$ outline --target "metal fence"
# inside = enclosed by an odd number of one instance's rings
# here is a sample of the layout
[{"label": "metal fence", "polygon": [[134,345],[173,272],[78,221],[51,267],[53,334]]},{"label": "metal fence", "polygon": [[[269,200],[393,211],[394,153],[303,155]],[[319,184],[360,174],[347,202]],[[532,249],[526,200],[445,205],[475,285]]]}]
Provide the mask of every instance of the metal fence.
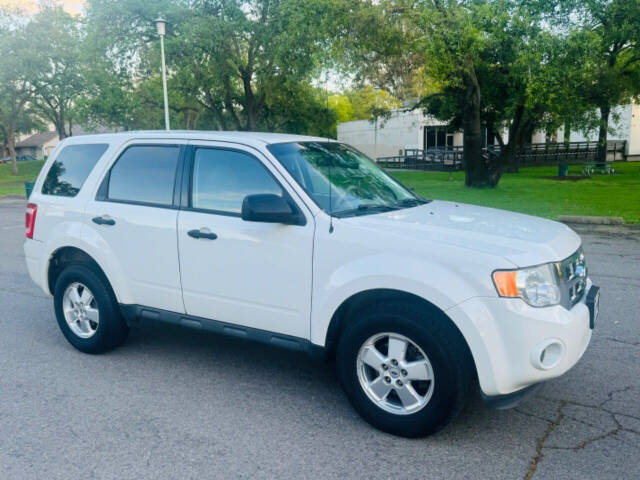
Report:
[{"label": "metal fence", "polygon": [[441,147],[443,148],[415,149],[406,149],[404,155],[378,158],[376,162],[384,168],[395,169],[418,170],[443,171],[452,171],[462,169],[462,164],[463,151],[462,147]]},{"label": "metal fence", "polygon": [[[455,171],[463,168],[463,146],[450,146],[448,147],[434,147],[426,149],[406,149],[403,155],[377,158],[376,162],[384,168],[406,170]],[[525,145],[517,154],[519,164],[524,166],[531,165],[554,165],[560,163],[582,163],[596,160],[598,149],[598,142],[549,142],[547,143],[537,143]],[[618,161],[625,160],[626,141],[609,141],[607,145],[607,161]],[[500,146],[490,146],[483,149],[483,156],[486,161],[494,161],[499,155],[501,150]]]},{"label": "metal fence", "polygon": [[[598,142],[552,142],[548,143],[541,143],[526,145],[518,154],[518,159],[521,165],[551,165],[561,163],[576,163],[587,162],[596,160],[599,149]],[[625,160],[625,151],[626,141],[609,141],[607,144],[607,159],[611,161],[616,161]]]}]

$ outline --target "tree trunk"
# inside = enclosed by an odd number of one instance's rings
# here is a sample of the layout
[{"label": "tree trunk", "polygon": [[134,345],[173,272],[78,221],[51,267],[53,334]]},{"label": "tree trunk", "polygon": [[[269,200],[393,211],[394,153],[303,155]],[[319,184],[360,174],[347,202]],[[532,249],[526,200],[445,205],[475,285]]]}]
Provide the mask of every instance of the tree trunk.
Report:
[{"label": "tree trunk", "polygon": [[509,127],[509,136],[507,144],[501,149],[500,155],[498,162],[502,167],[517,172],[518,168],[518,164],[517,159],[518,151],[521,146],[520,140],[521,134],[521,126],[525,111],[525,106],[521,104],[516,107],[513,118]]},{"label": "tree trunk", "polygon": [[474,105],[468,104],[463,115],[463,160],[465,168],[465,185],[470,187],[479,186],[484,183],[485,177],[484,167],[482,155],[482,141],[480,115],[479,109],[476,109]]},{"label": "tree trunk", "polygon": [[58,135],[60,141],[67,137],[65,124],[65,120],[63,115],[60,111],[55,122],[55,128]]},{"label": "tree trunk", "polygon": [[15,146],[15,138],[13,132],[9,132],[7,140],[7,145],[11,159],[11,167],[12,175],[18,175],[19,174],[16,155]]},{"label": "tree trunk", "polygon": [[608,125],[610,113],[610,105],[604,105],[600,107],[600,122],[598,144],[597,152],[596,157],[596,161],[599,166],[603,166],[606,164],[607,150],[607,143]]},{"label": "tree trunk", "polygon": [[245,100],[244,104],[246,117],[247,121],[246,128],[249,131],[257,131],[257,116],[256,100],[252,89],[251,82],[251,77],[248,75],[243,75],[243,83]]},{"label": "tree trunk", "polygon": [[480,87],[476,76],[474,67],[471,63],[467,69],[465,77],[465,107],[463,113],[462,123],[463,129],[463,159],[465,170],[465,185],[469,187],[480,187],[495,186],[500,177],[495,178],[495,173],[488,162],[485,162],[482,152],[483,145],[482,140],[480,108],[481,108],[481,96]]}]

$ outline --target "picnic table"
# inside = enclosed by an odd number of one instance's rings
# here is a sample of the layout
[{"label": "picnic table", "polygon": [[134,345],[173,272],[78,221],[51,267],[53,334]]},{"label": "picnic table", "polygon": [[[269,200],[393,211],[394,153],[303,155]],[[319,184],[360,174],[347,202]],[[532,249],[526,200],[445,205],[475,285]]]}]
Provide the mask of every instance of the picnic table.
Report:
[{"label": "picnic table", "polygon": [[606,174],[610,175],[615,173],[615,170],[612,164],[608,163],[608,162],[603,164],[596,162],[588,162],[583,164],[582,174],[590,176],[596,173]]}]

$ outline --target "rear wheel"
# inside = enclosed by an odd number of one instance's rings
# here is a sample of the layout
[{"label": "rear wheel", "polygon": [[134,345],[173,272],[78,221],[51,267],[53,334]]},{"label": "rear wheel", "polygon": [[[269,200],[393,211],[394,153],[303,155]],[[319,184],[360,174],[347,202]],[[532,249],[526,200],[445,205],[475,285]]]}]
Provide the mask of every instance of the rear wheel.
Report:
[{"label": "rear wheel", "polygon": [[436,432],[452,420],[461,409],[473,385],[473,365],[461,335],[444,315],[410,303],[400,302],[386,302],[377,304],[356,313],[352,322],[343,333],[339,342],[337,354],[337,364],[341,382],[353,406],[364,419],[381,430],[401,436],[412,437],[424,436]]},{"label": "rear wheel", "polygon": [[58,324],[66,339],[76,348],[86,353],[100,353],[113,349],[125,341],[129,331],[127,324],[120,314],[118,304],[112,291],[106,280],[97,272],[88,265],[80,264],[69,266],[62,271],[55,284],[54,293],[54,306]]}]

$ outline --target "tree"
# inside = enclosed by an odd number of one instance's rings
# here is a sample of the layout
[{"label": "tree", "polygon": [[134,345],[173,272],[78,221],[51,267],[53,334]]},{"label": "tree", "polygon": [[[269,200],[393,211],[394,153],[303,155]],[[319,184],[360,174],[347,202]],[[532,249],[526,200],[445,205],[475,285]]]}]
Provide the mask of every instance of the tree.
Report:
[{"label": "tree", "polygon": [[[562,121],[574,121],[584,115],[586,108],[585,102],[575,102],[575,91],[568,90],[567,79],[574,81],[579,77],[579,59],[575,52],[567,56],[568,44],[565,25],[550,28],[549,14],[557,13],[557,6],[554,2],[491,0],[459,1],[434,1],[420,7],[416,24],[426,32],[419,44],[428,60],[423,69],[428,89],[420,104],[427,112],[463,130],[464,144],[465,184],[474,187],[495,187],[506,169],[518,169],[517,160],[522,147],[529,142],[534,131],[541,129],[556,130]],[[495,157],[490,150],[483,152],[482,127],[495,135],[501,147],[499,156]],[[507,130],[507,139],[500,133]]]},{"label": "tree", "polygon": [[0,56],[3,60],[0,70],[0,127],[5,144],[11,158],[12,174],[17,175],[18,171],[15,148],[15,138],[25,126],[29,119],[28,108],[32,93],[28,79],[28,69],[26,63],[26,40],[21,20],[16,16],[8,12],[0,11]]},{"label": "tree", "polygon": [[[417,25],[424,33],[424,37],[419,43],[425,53],[427,60],[423,70],[426,76],[441,88],[438,97],[443,97],[434,104],[442,107],[454,105],[459,113],[458,120],[463,131],[463,160],[465,168],[465,185],[470,186],[486,186],[496,182],[491,174],[482,156],[481,87],[478,77],[477,67],[487,43],[487,38],[476,20],[481,4],[473,2],[445,0],[427,3],[416,12]],[[428,101],[423,102],[431,113],[442,118],[442,113],[451,109],[435,109],[433,104]]]},{"label": "tree", "polygon": [[83,74],[83,59],[81,54],[83,46],[83,35],[80,22],[63,10],[61,6],[52,5],[43,7],[25,27],[28,48],[24,58],[29,60],[29,82],[35,96],[33,107],[42,118],[54,125],[60,139],[72,135],[73,118],[75,102],[87,91],[87,84]]},{"label": "tree", "polygon": [[402,107],[402,102],[384,90],[380,89],[375,89],[372,85],[367,85],[362,89],[347,91],[346,95],[350,102],[353,111],[351,119],[354,120],[369,119],[383,115],[391,110]]},{"label": "tree", "polygon": [[640,0],[583,0],[576,3],[576,14],[581,20],[581,28],[574,30],[569,37],[573,46],[583,52],[582,68],[582,81],[580,87],[581,96],[584,101],[598,109],[600,117],[598,124],[598,162],[602,163],[606,162],[607,137],[612,107],[628,103],[640,94]]},{"label": "tree", "polygon": [[[111,2],[90,2],[87,11],[87,20],[93,43],[104,48],[104,55],[118,69],[137,79],[138,84],[157,75],[159,62],[153,20],[160,12],[169,21],[166,43],[170,107],[183,106],[186,117],[203,111],[216,129],[257,130],[272,125],[284,125],[283,118],[270,118],[282,111],[275,107],[282,99],[282,92],[300,93],[302,84],[309,84],[319,67],[318,58],[325,53],[323,46],[327,33],[321,21],[310,22],[309,18],[327,18],[323,12],[331,7],[331,1],[263,0],[250,1],[232,0],[161,1],[116,0]],[[309,104],[290,104],[290,108],[306,110]]]},{"label": "tree", "polygon": [[336,94],[329,96],[329,107],[335,111],[337,122],[344,122],[349,121],[353,119],[353,108],[349,99],[347,95],[339,94]]},{"label": "tree", "polygon": [[416,26],[414,15],[419,7],[419,2],[412,0],[348,0],[338,3],[332,17],[331,51],[334,59],[334,69],[345,70],[348,76],[352,76],[356,85],[369,84],[385,90],[393,97],[404,100],[416,100],[424,94],[419,71],[425,62],[424,52],[415,46],[423,34]]}]

